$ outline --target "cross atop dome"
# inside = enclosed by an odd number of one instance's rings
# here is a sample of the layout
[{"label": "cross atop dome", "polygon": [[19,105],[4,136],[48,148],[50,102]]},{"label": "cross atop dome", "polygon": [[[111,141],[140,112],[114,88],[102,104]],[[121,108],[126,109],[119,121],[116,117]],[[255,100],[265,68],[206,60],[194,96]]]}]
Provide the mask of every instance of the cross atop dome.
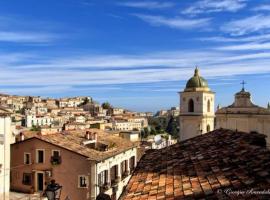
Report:
[{"label": "cross atop dome", "polygon": [[245,91],[245,84],[247,84],[244,80],[241,82],[242,86],[242,91]]}]

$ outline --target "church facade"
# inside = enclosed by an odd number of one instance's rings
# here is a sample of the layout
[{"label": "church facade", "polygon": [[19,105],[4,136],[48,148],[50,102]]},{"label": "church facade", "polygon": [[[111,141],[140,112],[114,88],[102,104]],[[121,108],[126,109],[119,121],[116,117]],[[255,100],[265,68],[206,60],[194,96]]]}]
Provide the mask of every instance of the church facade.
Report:
[{"label": "church facade", "polygon": [[270,109],[264,108],[256,105],[252,103],[251,99],[251,95],[249,92],[245,91],[244,86],[241,91],[235,94],[235,99],[233,104],[229,106],[221,108],[216,111],[216,128],[222,128],[241,131],[246,132],[256,132],[264,134],[267,136],[266,140],[269,145],[270,143]]},{"label": "church facade", "polygon": [[179,92],[180,96],[180,114],[179,118],[180,122],[180,133],[179,131],[180,140],[185,140],[205,133],[214,130],[214,123],[215,113],[214,109],[215,97],[215,93],[211,91],[206,80],[200,76],[198,68],[195,68],[194,76],[189,79],[183,92]]}]

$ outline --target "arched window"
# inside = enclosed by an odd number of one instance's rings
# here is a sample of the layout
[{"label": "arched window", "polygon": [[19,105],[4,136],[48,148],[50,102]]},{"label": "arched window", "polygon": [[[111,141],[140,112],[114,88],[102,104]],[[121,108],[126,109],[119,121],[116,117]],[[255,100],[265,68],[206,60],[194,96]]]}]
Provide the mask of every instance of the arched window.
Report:
[{"label": "arched window", "polygon": [[207,112],[210,112],[211,108],[210,107],[210,100],[208,100],[207,103]]},{"label": "arched window", "polygon": [[207,132],[210,132],[210,125],[207,125]]},{"label": "arched window", "polygon": [[194,112],[194,101],[191,99],[190,98],[188,105],[188,112]]}]

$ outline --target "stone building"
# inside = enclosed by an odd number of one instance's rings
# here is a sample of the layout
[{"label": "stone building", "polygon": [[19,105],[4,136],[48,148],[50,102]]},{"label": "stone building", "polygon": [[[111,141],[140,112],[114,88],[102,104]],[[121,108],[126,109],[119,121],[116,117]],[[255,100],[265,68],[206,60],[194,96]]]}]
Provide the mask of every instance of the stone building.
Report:
[{"label": "stone building", "polygon": [[180,118],[179,116],[180,124],[180,140],[185,140],[205,133],[214,130],[214,123],[215,113],[214,109],[215,97],[215,93],[211,91],[206,80],[200,76],[198,67],[195,70],[194,76],[189,79],[184,90],[185,91],[180,92]]},{"label": "stone building", "polygon": [[251,99],[251,95],[249,92],[245,91],[244,86],[241,91],[235,94],[235,99],[233,104],[229,106],[221,108],[216,111],[216,128],[223,128],[247,132],[256,132],[264,134],[268,137],[266,138],[268,145],[270,142],[270,110],[256,105],[252,103]]}]

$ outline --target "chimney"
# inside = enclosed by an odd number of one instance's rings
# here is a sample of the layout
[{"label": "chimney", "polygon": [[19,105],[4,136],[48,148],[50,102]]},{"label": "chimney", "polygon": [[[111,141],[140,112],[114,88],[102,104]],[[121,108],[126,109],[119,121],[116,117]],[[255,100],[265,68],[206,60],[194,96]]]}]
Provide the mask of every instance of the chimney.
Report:
[{"label": "chimney", "polygon": [[25,137],[23,133],[21,131],[20,136],[19,142],[20,141],[24,141]]},{"label": "chimney", "polygon": [[90,140],[90,132],[88,131],[86,131],[85,138],[88,140]]}]

